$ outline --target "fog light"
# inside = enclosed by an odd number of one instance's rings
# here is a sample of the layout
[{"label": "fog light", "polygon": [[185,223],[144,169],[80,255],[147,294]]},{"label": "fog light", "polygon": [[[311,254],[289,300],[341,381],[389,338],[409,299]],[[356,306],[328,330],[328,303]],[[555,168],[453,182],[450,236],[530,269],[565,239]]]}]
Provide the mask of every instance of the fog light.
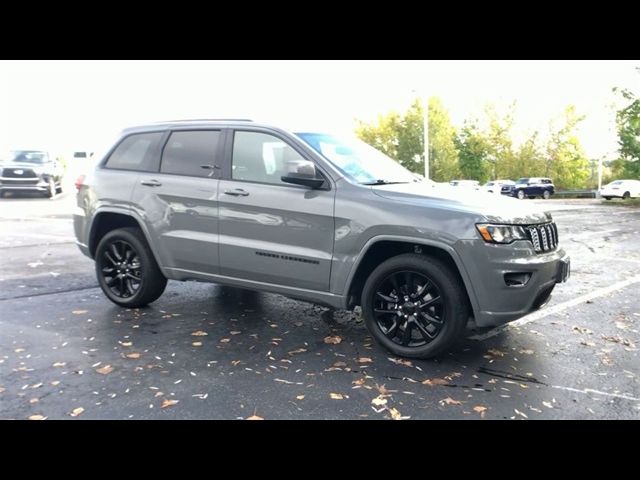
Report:
[{"label": "fog light", "polygon": [[504,280],[506,285],[510,287],[521,287],[527,284],[531,277],[531,272],[512,272],[504,274]]}]

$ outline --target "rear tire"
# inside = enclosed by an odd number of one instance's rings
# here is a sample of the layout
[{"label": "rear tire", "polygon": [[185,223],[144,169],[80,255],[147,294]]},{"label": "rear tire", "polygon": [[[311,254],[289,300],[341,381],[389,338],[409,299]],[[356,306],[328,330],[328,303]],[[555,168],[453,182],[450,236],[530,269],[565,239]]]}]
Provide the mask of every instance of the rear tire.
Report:
[{"label": "rear tire", "polygon": [[371,273],[364,286],[361,303],[366,326],[379,343],[398,356],[426,359],[438,355],[450,348],[464,331],[469,317],[468,300],[464,288],[456,274],[444,263],[432,257],[416,254],[403,254],[391,258],[382,263]]},{"label": "rear tire", "polygon": [[519,190],[517,193],[517,198],[521,200],[525,199],[525,194],[523,190]]},{"label": "rear tire", "polygon": [[95,262],[96,272],[99,284],[105,294],[111,301],[120,306],[130,308],[142,307],[158,299],[166,288],[167,280],[159,268],[142,232],[137,228],[128,227],[114,230],[108,233],[100,240],[95,253]]},{"label": "rear tire", "polygon": [[630,198],[630,191],[629,193],[628,191],[624,193],[622,197],[623,200],[626,200]]},{"label": "rear tire", "polygon": [[604,199],[608,201],[611,200],[611,197],[605,196],[607,197],[603,197]]},{"label": "rear tire", "polygon": [[543,193],[543,199],[548,200],[550,197],[551,196],[549,191],[547,190],[546,189]]}]

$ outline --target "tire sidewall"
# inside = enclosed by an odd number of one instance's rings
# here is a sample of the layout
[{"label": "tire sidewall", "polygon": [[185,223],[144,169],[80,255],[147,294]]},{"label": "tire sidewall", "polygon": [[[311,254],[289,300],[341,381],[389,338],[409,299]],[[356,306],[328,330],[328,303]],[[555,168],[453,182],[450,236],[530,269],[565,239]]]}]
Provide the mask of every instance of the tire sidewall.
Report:
[{"label": "tire sidewall", "polygon": [[524,199],[526,195],[525,195],[523,190],[519,190],[516,195],[518,199],[522,200]]},{"label": "tire sidewall", "polygon": [[[108,233],[101,239],[96,249],[95,262],[96,275],[100,286],[106,296],[113,302],[121,306],[127,307],[136,304],[138,299],[142,296],[148,280],[149,270],[149,259],[146,248],[137,237],[126,230],[120,229]],[[135,294],[127,298],[120,297],[114,294],[107,285],[101,270],[103,266],[102,255],[107,245],[118,239],[129,243],[135,250],[141,262],[141,283]]]},{"label": "tire sidewall", "polygon": [[549,191],[544,191],[543,194],[543,199],[549,199],[551,195]]},{"label": "tire sidewall", "polygon": [[[380,344],[397,355],[413,358],[425,358],[439,354],[453,343],[461,330],[461,326],[458,324],[460,309],[464,308],[456,298],[457,283],[448,268],[433,261],[416,263],[406,260],[400,256],[391,259],[378,266],[371,274],[365,283],[362,299],[362,308],[366,325],[370,332]],[[421,347],[405,347],[394,342],[384,335],[377,324],[373,310],[373,300],[380,282],[393,273],[410,270],[426,276],[435,284],[444,300],[444,309],[445,323],[436,339]]]}]

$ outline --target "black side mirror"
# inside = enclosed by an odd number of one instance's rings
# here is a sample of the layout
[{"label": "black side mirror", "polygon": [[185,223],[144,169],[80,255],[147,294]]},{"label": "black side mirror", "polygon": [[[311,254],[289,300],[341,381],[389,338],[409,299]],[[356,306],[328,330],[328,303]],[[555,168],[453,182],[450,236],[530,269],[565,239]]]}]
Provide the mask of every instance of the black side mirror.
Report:
[{"label": "black side mirror", "polygon": [[313,162],[303,160],[292,162],[289,165],[289,172],[285,175],[280,177],[282,182],[300,185],[315,189],[322,187],[325,181],[322,177],[318,175],[317,171]]}]

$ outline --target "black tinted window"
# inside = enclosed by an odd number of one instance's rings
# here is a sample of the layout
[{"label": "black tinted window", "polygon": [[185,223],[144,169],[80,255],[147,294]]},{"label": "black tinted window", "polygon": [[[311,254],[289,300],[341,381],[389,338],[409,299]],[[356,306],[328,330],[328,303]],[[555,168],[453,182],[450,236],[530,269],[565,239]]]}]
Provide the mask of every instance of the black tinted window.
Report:
[{"label": "black tinted window", "polygon": [[119,144],[107,160],[106,167],[111,168],[130,170],[148,171],[152,170],[151,165],[153,162],[152,149],[162,136],[162,132],[155,132],[153,133],[135,134],[127,137]]},{"label": "black tinted window", "polygon": [[170,137],[164,149],[161,164],[161,172],[191,176],[198,176],[203,177],[212,176],[213,168],[220,138],[220,131],[185,131],[183,132],[173,132]]}]

